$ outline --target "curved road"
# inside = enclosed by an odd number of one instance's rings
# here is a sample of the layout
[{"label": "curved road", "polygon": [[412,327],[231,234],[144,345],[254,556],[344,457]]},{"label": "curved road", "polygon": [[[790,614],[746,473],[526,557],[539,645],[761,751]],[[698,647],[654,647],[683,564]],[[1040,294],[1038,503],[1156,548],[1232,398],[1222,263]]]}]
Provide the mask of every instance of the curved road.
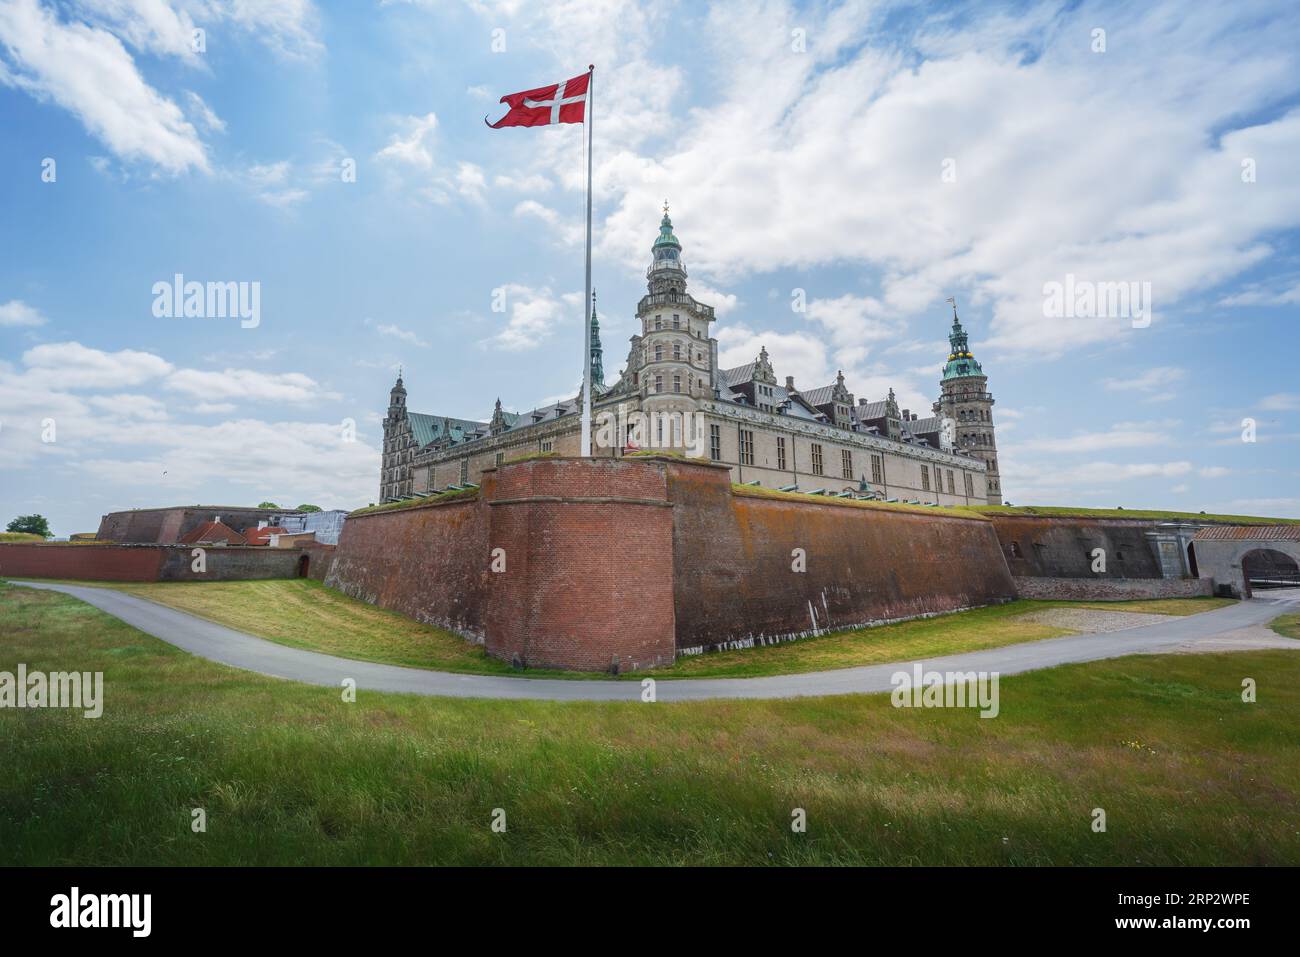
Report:
[{"label": "curved road", "polygon": [[[641,686],[639,681],[542,679],[457,674],[352,660],[289,647],[240,632],[154,602],[105,588],[10,580],[14,584],[57,591],[76,597],[140,630],[195,655],[241,669],[305,683],[338,688],[344,679],[355,679],[357,689],[453,697],[573,701],[640,701]],[[1064,664],[1151,653],[1240,650],[1267,647],[1300,649],[1300,643],[1257,628],[1287,611],[1300,611],[1300,590],[1288,590],[1208,612],[1106,634],[1076,635],[918,661],[926,671],[992,672],[1007,675]],[[743,679],[658,679],[655,698],[661,702],[730,698],[764,699],[892,691],[891,675],[919,663],[910,661],[829,671]]]}]

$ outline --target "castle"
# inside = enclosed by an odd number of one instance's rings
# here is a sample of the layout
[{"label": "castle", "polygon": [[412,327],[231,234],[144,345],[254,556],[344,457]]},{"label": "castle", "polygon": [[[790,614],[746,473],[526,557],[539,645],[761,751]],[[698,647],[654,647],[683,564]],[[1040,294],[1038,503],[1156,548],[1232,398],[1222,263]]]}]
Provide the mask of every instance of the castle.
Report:
[{"label": "castle", "polygon": [[[666,206],[647,272],[648,290],[636,309],[642,331],[632,336],[625,368],[613,386],[604,383],[603,355],[594,300],[591,313],[592,455],[618,457],[636,450],[669,450],[729,465],[734,482],[771,488],[941,505],[1002,503],[992,414],[993,398],[954,307],[948,360],[943,370],[940,394],[927,418],[898,407],[892,388],[883,400],[854,399],[841,372],[833,383],[801,390],[790,375],[780,384],[765,347],[751,363],[732,369],[719,369],[717,340],[710,334],[715,310],[690,296],[679,243]],[[582,395],[521,414],[504,411],[498,398],[491,420],[485,422],[408,411],[404,383],[399,373],[384,421],[380,502],[419,497],[477,482],[485,470],[525,455],[549,452],[574,457],[580,453]]]}]

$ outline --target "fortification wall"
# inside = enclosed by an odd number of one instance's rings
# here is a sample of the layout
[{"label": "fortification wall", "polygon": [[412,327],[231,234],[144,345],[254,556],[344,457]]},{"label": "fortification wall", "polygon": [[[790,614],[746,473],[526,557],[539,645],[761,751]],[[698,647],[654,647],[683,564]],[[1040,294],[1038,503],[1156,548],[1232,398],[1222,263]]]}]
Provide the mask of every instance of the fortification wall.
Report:
[{"label": "fortification wall", "polygon": [[[1014,577],[1145,579],[1163,578],[1156,554],[1145,533],[1157,527],[1157,521],[1144,520],[993,515],[991,519],[1007,565]],[[1092,551],[1099,547],[1106,550],[1106,569],[1104,573],[1092,572]]]},{"label": "fortification wall", "polygon": [[673,592],[673,507],[668,503],[666,465],[660,461],[573,458],[532,460],[485,472],[483,490],[491,515],[490,547],[505,561],[505,571],[490,574],[485,643],[489,654],[535,667],[622,671],[671,663],[675,658]]},{"label": "fortification wall", "polygon": [[393,610],[425,623],[435,624],[481,642],[488,570],[488,508],[481,498],[462,500],[352,516],[344,523],[325,584],[355,598]]},{"label": "fortification wall", "polygon": [[304,577],[322,579],[327,572],[333,549],[328,546],[312,546],[296,549],[272,549],[265,547],[211,547],[204,549],[204,572],[194,572],[193,546],[182,545],[0,543],[0,575],[12,578],[59,578],[97,581],[220,581]]},{"label": "fortification wall", "polygon": [[674,540],[676,637],[678,648],[692,650],[736,643],[757,643],[871,623],[923,616],[1010,600],[1016,594],[991,523],[979,519],[855,505],[832,499],[773,497],[731,488],[728,471],[690,465],[669,465],[669,494],[674,506]]},{"label": "fortification wall", "polygon": [[1019,577],[1014,580],[1019,597],[1027,599],[1050,600],[1111,601],[1211,596],[1214,592],[1214,582],[1208,578],[1186,579],[1159,579],[1121,580],[1097,577],[1093,579],[1075,578]]}]

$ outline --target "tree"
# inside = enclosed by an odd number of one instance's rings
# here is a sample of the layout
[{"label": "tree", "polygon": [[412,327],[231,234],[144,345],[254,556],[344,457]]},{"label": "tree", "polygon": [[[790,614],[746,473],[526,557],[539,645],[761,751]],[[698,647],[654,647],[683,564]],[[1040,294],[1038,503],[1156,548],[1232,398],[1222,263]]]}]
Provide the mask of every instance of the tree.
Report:
[{"label": "tree", "polygon": [[312,504],[301,504],[297,507],[297,511],[306,512],[322,512],[322,507]]},{"label": "tree", "polygon": [[19,516],[11,521],[5,529],[9,532],[15,532],[35,534],[45,538],[51,537],[52,533],[49,527],[48,521],[44,516],[37,514]]},{"label": "tree", "polygon": [[278,509],[279,507],[277,503],[266,501],[262,501],[256,508],[263,509]]}]

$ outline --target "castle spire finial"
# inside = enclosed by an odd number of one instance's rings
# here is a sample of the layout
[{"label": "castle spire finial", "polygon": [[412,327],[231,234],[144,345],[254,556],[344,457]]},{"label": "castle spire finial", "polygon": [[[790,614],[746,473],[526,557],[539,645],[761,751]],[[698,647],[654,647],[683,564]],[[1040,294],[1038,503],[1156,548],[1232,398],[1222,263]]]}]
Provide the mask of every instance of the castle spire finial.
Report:
[{"label": "castle spire finial", "polygon": [[948,297],[945,301],[952,304],[953,311],[954,325],[958,324],[958,317],[955,297]]}]

